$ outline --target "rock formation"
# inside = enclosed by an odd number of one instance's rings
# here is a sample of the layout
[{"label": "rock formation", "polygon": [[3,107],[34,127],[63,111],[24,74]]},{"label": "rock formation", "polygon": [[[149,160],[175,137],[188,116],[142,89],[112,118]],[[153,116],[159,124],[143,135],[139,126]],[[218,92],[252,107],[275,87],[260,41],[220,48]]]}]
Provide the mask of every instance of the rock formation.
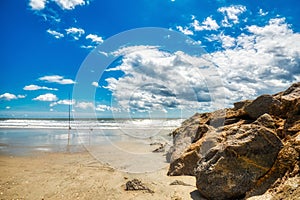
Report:
[{"label": "rock formation", "polygon": [[197,114],[182,123],[182,126],[177,129],[172,133],[173,137],[173,145],[167,153],[167,159],[171,164],[167,175],[191,175],[196,177],[196,185],[200,193],[205,197],[209,199],[235,199],[257,195],[261,195],[271,188],[281,184],[280,180],[288,179],[291,175],[299,177],[300,133],[300,83],[295,83],[285,91],[274,95],[263,95],[252,101],[248,100],[235,103],[233,108],[220,110],[210,113]]}]

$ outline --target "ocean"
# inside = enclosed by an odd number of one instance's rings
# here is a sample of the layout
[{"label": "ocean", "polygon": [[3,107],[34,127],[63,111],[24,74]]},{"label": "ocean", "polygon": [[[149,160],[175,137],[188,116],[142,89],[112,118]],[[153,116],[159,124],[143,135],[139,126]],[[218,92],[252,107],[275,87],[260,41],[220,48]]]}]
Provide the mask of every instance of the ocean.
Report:
[{"label": "ocean", "polygon": [[182,119],[97,119],[89,119],[71,120],[70,122],[71,130],[69,130],[69,123],[68,119],[0,119],[0,154],[24,155],[40,151],[48,152],[67,151],[67,150],[76,151],[83,147],[100,145],[123,141],[146,143],[158,141],[165,142],[170,142],[169,133],[181,124]]},{"label": "ocean", "polygon": [[182,119],[87,119],[70,120],[71,129],[69,129],[69,123],[68,119],[0,119],[0,155],[19,156],[25,156],[40,155],[44,153],[71,153],[87,151],[99,161],[124,171],[137,172],[142,172],[154,170],[154,169],[164,167],[166,163],[164,156],[165,152],[155,153],[151,152],[162,144],[168,147],[172,145],[172,138],[170,134],[173,130],[180,126]]}]

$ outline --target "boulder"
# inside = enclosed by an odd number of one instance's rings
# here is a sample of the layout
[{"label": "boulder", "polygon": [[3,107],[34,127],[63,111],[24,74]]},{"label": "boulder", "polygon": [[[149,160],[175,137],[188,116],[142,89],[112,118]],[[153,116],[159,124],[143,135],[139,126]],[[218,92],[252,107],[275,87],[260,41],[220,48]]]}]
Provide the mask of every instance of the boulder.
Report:
[{"label": "boulder", "polygon": [[196,184],[198,189],[203,196],[209,199],[233,199],[246,198],[265,193],[268,190],[278,187],[278,183],[285,186],[285,181],[292,177],[299,177],[300,165],[299,161],[300,151],[300,83],[294,84],[285,91],[272,95],[263,95],[252,101],[247,100],[233,104],[235,108],[218,110],[211,113],[196,114],[191,118],[183,122],[181,127],[177,129],[173,132],[173,147],[169,150],[167,155],[170,165],[168,175],[191,175],[196,177]]},{"label": "boulder", "polygon": [[195,171],[196,181],[197,188],[203,196],[212,199],[231,199],[245,197],[246,192],[252,189],[260,179],[262,177],[271,169],[277,157],[278,153],[282,149],[282,144],[280,140],[273,131],[262,126],[251,124],[253,125],[242,125],[242,126],[230,129],[225,134],[225,140],[214,147],[210,148],[207,154],[199,160],[199,164]]},{"label": "boulder", "polygon": [[208,132],[217,128],[225,126],[223,125],[228,125],[239,122],[241,118],[245,117],[245,113],[243,110],[227,109],[221,109],[223,110],[218,110],[211,113],[196,114],[190,118],[184,121],[181,126],[172,132],[173,140],[173,145],[168,151],[166,155],[167,162],[172,163],[182,155],[192,143],[194,143],[200,139]]},{"label": "boulder", "polygon": [[272,96],[270,95],[262,95],[249,104],[244,107],[244,111],[253,119],[257,119],[260,116],[266,113],[271,113],[273,108],[278,107],[280,106],[281,102]]},{"label": "boulder", "polygon": [[173,145],[168,151],[166,155],[167,162],[172,162],[180,157],[183,152],[189,147],[196,137],[199,138],[204,131],[205,133],[206,127],[202,127],[204,128],[199,127],[200,124],[204,124],[208,122],[210,118],[210,114],[200,114],[196,113],[196,114],[187,120],[184,121],[181,126],[172,133],[173,137]]},{"label": "boulder", "polygon": [[221,140],[222,142],[222,137],[220,132],[216,132],[215,130],[211,128],[203,137],[196,142],[190,145],[190,147],[178,158],[171,163],[168,171],[168,175],[173,176],[185,175],[189,175],[194,176],[195,174],[195,169],[197,166],[200,159],[205,156],[208,151],[212,148],[218,145]]}]

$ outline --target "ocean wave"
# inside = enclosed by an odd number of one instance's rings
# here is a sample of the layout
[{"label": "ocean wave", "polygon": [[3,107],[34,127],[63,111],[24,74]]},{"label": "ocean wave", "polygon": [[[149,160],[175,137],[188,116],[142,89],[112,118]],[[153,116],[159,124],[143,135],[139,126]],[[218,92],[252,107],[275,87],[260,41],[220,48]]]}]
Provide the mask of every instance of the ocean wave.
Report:
[{"label": "ocean wave", "polygon": [[[183,119],[115,119],[117,120],[110,119],[88,120],[80,119],[82,120],[72,120],[70,123],[71,128],[80,130],[101,129],[147,129],[147,128],[151,129],[155,128],[164,129],[170,129],[178,127],[182,123]],[[0,120],[0,128],[12,128],[19,129],[17,128],[44,129],[68,129],[69,125],[69,121],[66,119],[6,119],[4,120]]]}]

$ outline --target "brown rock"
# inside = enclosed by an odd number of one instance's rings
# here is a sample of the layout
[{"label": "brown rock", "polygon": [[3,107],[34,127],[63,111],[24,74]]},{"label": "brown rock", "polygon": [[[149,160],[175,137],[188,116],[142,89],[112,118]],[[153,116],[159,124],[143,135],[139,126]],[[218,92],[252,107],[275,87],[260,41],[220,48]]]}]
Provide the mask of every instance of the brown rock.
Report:
[{"label": "brown rock", "polygon": [[250,100],[243,100],[245,101],[235,102],[234,105],[234,109],[236,110],[244,108],[245,106],[250,104],[252,101]]},{"label": "brown rock", "polygon": [[274,119],[268,114],[266,113],[262,115],[253,123],[256,124],[272,129],[275,129],[276,128]]},{"label": "brown rock", "polygon": [[280,102],[279,100],[270,95],[262,95],[256,99],[251,103],[245,106],[244,110],[251,118],[256,119],[260,116],[266,113],[272,113],[272,109],[276,107],[279,107],[281,103]]},{"label": "brown rock", "polygon": [[278,185],[285,185],[286,181],[293,177],[299,177],[300,155],[300,83],[296,83],[285,91],[272,95],[263,95],[252,101],[247,100],[241,102],[235,103],[233,109],[224,109],[215,111],[211,113],[196,114],[191,118],[185,121],[180,128],[176,129],[173,133],[174,144],[169,153],[170,167],[167,175],[192,175],[196,176],[196,182],[198,189],[202,195],[210,199],[228,199],[232,198],[249,197],[262,194],[270,188],[277,190]]},{"label": "brown rock", "polygon": [[187,120],[185,120],[182,124],[182,126],[177,129],[172,133],[173,137],[173,145],[168,151],[166,155],[166,158],[168,162],[172,162],[180,157],[183,152],[188,148],[195,139],[197,137],[199,139],[205,130],[200,127],[199,129],[199,124],[205,124],[210,120],[211,114],[203,113],[205,114],[200,114],[196,113],[196,114]]},{"label": "brown rock", "polygon": [[195,174],[195,169],[198,165],[198,161],[212,148],[218,145],[222,139],[221,132],[217,132],[213,129],[210,129],[203,137],[196,142],[190,145],[182,155],[171,163],[168,171],[168,175],[173,176],[185,175],[189,175],[194,176]]},{"label": "brown rock", "polygon": [[245,196],[246,192],[255,186],[256,182],[270,170],[274,163],[282,145],[280,139],[276,136],[274,132],[269,129],[256,125],[243,125],[237,129],[233,129],[226,131],[226,140],[215,147],[211,148],[207,154],[199,162],[199,164],[195,172],[196,176],[196,184],[198,189],[202,195],[210,199],[226,199],[239,198]]},{"label": "brown rock", "polygon": [[126,186],[125,190],[144,190],[149,192],[150,193],[154,193],[154,191],[150,189],[141,182],[141,181],[137,179],[133,179],[133,180],[126,182]]}]

